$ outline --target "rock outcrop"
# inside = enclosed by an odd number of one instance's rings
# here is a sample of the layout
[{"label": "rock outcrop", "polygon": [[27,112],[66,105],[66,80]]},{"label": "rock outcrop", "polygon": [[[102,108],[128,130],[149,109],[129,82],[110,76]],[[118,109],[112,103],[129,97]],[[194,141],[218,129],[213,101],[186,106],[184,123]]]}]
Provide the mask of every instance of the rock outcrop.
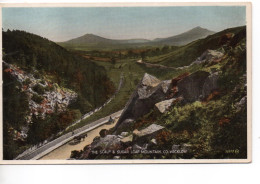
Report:
[{"label": "rock outcrop", "polygon": [[105,137],[98,139],[91,144],[91,148],[94,149],[104,150],[109,149],[107,150],[117,149],[121,147],[121,143],[120,138],[117,137],[119,136],[113,135],[106,135]]},{"label": "rock outcrop", "polygon": [[170,90],[169,91],[171,83],[170,81],[161,81],[153,76],[149,75],[150,74],[145,74],[143,78],[137,88],[128,102],[123,112],[116,125],[115,129],[117,129],[125,119],[136,119],[146,114],[153,108],[156,103],[161,101],[165,99]]},{"label": "rock outcrop", "polygon": [[218,72],[217,72],[210,74],[205,81],[204,85],[203,86],[202,93],[202,97],[204,98],[208,96],[212,91],[217,89],[218,87],[218,83],[217,83],[219,76]]},{"label": "rock outcrop", "polygon": [[164,127],[156,124],[153,124],[149,126],[148,127],[141,130],[140,131],[136,130],[133,133],[133,140],[139,143],[144,142],[144,143],[146,142],[150,142],[148,141],[162,130],[164,129]]},{"label": "rock outcrop", "polygon": [[187,102],[193,102],[199,100],[201,100],[206,97],[214,90],[218,88],[217,82],[218,78],[218,73],[216,72],[212,74],[208,73],[210,72],[202,71],[198,71],[188,76],[181,80],[177,83],[178,90],[178,94],[183,97],[184,101]]},{"label": "rock outcrop", "polygon": [[128,131],[132,131],[133,129],[134,124],[134,120],[132,119],[126,119],[117,127],[116,132],[118,134],[122,133],[120,132]]},{"label": "rock outcrop", "polygon": [[185,101],[188,102],[192,102],[198,100],[202,94],[203,86],[205,84],[205,80],[207,79],[210,74],[210,73],[203,71],[198,71],[188,76],[181,80],[177,83],[178,91],[179,95],[182,95]]},{"label": "rock outcrop", "polygon": [[155,106],[161,113],[165,113],[172,105],[177,99],[176,98],[172,98],[172,99],[162,101],[155,104]]},{"label": "rock outcrop", "polygon": [[195,60],[192,64],[200,64],[206,62],[208,63],[213,62],[218,62],[218,60],[222,58],[225,55],[221,52],[216,50],[206,50],[202,55]]}]

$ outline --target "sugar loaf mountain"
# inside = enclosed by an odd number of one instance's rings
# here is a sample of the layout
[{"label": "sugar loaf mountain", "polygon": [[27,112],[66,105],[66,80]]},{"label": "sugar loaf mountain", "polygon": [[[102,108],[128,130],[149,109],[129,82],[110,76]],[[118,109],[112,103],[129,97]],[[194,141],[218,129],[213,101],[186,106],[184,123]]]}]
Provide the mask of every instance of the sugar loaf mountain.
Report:
[{"label": "sugar loaf mountain", "polygon": [[[246,27],[242,26],[215,32],[199,27],[175,36],[151,40],[141,39],[117,40],[108,39],[90,34],[61,43],[55,43],[36,35],[22,31],[9,31],[3,32],[3,66],[4,140],[4,159],[12,159],[27,148],[44,140],[53,139],[72,122],[78,119],[85,113],[101,105],[115,93],[120,77],[124,76],[124,83],[109,106],[98,114],[93,114],[93,119],[101,118],[121,109],[124,110],[113,128],[100,130],[100,134],[81,150],[73,150],[69,159],[200,159],[247,158],[247,100],[246,57],[247,53],[246,42]],[[170,151],[165,154],[164,150]]]}]

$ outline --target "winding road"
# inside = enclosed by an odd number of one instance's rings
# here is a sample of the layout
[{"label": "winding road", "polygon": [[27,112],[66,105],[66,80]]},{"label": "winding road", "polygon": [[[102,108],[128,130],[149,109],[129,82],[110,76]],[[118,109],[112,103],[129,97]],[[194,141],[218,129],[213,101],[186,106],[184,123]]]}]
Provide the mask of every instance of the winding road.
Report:
[{"label": "winding road", "polygon": [[40,158],[49,153],[57,148],[70,141],[76,137],[82,134],[90,131],[98,127],[107,123],[108,123],[110,116],[114,119],[119,117],[121,114],[123,110],[121,110],[119,111],[114,113],[110,115],[93,122],[82,127],[78,129],[74,130],[74,134],[71,132],[68,133],[50,142],[49,142],[35,150],[31,150],[33,151],[27,153],[20,157],[16,158],[16,160],[36,160]]}]

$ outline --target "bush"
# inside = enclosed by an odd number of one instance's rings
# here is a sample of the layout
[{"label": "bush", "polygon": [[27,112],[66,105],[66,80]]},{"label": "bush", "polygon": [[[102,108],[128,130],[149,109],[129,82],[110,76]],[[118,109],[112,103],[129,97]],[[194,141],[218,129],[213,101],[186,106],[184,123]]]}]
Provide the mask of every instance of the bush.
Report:
[{"label": "bush", "polygon": [[35,78],[38,79],[41,77],[39,73],[40,72],[36,72],[34,75]]},{"label": "bush", "polygon": [[45,89],[44,88],[44,87],[38,84],[34,86],[33,89],[33,90],[39,94],[42,94],[40,95],[44,94]]},{"label": "bush", "polygon": [[32,81],[28,78],[24,81],[24,85],[29,85],[31,82]]},{"label": "bush", "polygon": [[44,98],[41,96],[35,94],[32,96],[32,100],[37,103],[40,104],[43,100]]}]

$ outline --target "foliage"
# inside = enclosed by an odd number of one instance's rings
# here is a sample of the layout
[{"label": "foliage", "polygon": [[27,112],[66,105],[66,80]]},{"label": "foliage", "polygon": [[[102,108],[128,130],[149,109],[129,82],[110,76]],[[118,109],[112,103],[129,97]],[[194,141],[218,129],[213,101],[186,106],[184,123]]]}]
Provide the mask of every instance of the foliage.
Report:
[{"label": "foliage", "polygon": [[33,94],[32,99],[33,101],[39,104],[42,102],[44,98],[43,97],[36,94]]},{"label": "foliage", "polygon": [[25,92],[21,92],[19,89],[20,84],[8,74],[4,72],[3,73],[3,81],[4,79],[3,88],[3,123],[3,153],[4,159],[11,159],[16,156],[20,152],[25,149],[24,144],[25,143],[21,143],[15,142],[11,139],[13,138],[11,132],[9,131],[11,127],[12,128],[19,131],[21,126],[25,125],[26,123],[26,115],[28,114],[29,110],[28,102],[28,98]]},{"label": "foliage", "polygon": [[36,84],[32,89],[36,92],[41,95],[43,95],[45,91],[44,87],[39,84]]}]

